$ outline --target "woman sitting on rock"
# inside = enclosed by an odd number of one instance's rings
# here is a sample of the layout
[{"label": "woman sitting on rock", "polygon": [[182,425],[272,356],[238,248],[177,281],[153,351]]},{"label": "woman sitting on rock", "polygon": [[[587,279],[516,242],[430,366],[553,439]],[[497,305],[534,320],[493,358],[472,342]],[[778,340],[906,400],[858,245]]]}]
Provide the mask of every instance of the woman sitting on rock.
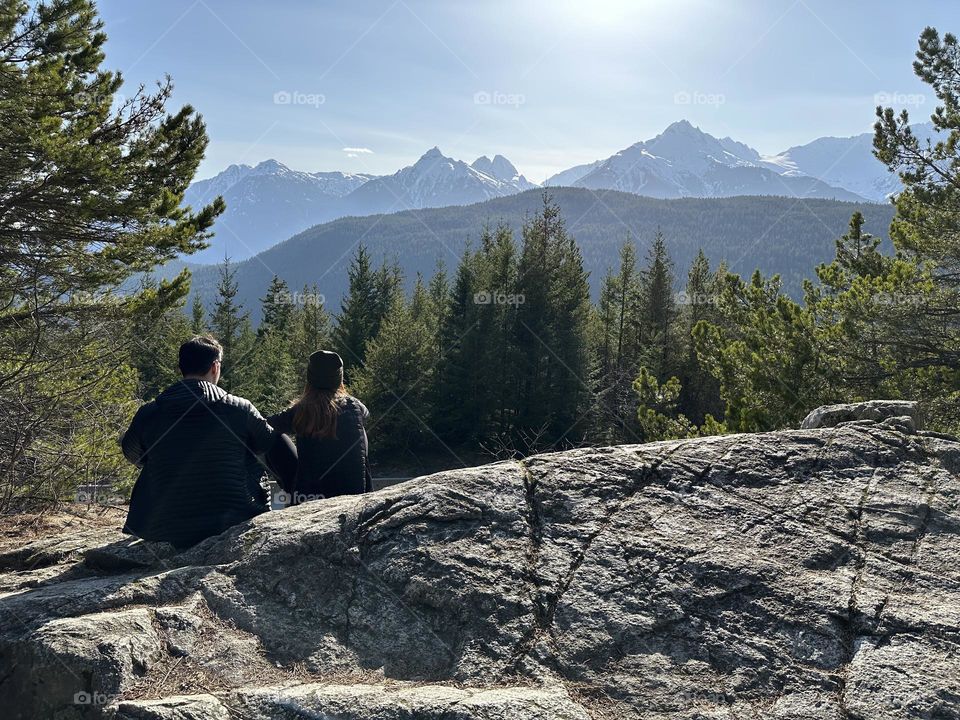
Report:
[{"label": "woman sitting on rock", "polygon": [[286,410],[267,419],[270,425],[280,433],[295,435],[299,459],[294,488],[284,488],[292,497],[291,504],[341,495],[358,494],[371,491],[372,485],[367,463],[368,441],[364,425],[370,413],[360,401],[348,394],[343,384],[343,361],[336,352],[318,351],[309,356],[306,387],[301,397]]}]

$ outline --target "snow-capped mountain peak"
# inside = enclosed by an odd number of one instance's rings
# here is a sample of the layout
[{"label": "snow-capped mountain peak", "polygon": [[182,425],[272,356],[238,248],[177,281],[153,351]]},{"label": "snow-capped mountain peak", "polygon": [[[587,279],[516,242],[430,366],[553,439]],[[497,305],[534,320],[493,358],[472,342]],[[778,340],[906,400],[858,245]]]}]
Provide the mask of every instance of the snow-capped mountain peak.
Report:
[{"label": "snow-capped mountain peak", "polygon": [[759,154],[750,147],[727,138],[719,139],[702,131],[685,120],[681,120],[672,124],[653,139],[636,144],[650,156],[669,159],[674,167],[698,171],[706,169],[713,162],[729,166],[754,165],[759,159]]},{"label": "snow-capped mountain peak", "polygon": [[218,196],[224,197],[228,209],[218,221],[219,230],[209,248],[194,255],[192,259],[202,262],[219,262],[226,254],[236,260],[243,259],[312,225],[348,215],[365,215],[407,209],[469,204],[534,188],[503,155],[496,155],[478,168],[443,154],[439,147],[433,146],[412,164],[391,175],[382,177],[337,171],[307,172],[292,169],[276,159],[266,159],[254,165],[232,165],[213,177],[192,184],[185,195],[184,203],[198,209]]},{"label": "snow-capped mountain peak", "polygon": [[428,150],[418,159],[417,163],[424,162],[433,162],[439,160],[448,160],[441,151],[437,145]]},{"label": "snow-capped mountain peak", "polygon": [[[852,137],[822,137],[804,145],[792,147],[774,156],[762,158],[768,166],[775,167],[784,175],[815,177],[831,184],[843,187],[876,202],[885,202],[902,188],[897,174],[891,172],[873,156],[873,132],[866,132]],[[911,125],[911,129],[921,142],[929,139],[938,140],[932,123],[927,122]]]},{"label": "snow-capped mountain peak", "polygon": [[345,199],[350,213],[388,212],[397,210],[469,204],[516,193],[535,186],[522,176],[510,162],[501,156],[471,165],[443,154],[438,147],[433,147],[422,155],[415,163],[402,169],[391,175],[376,179],[357,189]]},{"label": "snow-capped mountain peak", "polygon": [[186,194],[193,205],[199,207],[226,193],[231,187],[243,179],[253,170],[252,166],[241,164],[233,164],[213,177],[197,181],[191,184]]},{"label": "snow-capped mountain peak", "polygon": [[464,164],[460,161],[457,161],[443,155],[439,148],[435,146],[424,153],[413,165],[402,169],[394,174],[417,172],[451,172],[456,170],[457,163]]},{"label": "snow-capped mountain peak", "polygon": [[492,161],[487,155],[480,156],[472,163],[471,167],[492,177],[499,179],[511,179],[519,175],[518,171],[512,163],[501,155],[497,154]]},{"label": "snow-capped mountain peak", "polygon": [[309,174],[324,192],[332,196],[341,197],[351,192],[376,176],[363,173],[350,173],[339,171],[322,171]]},{"label": "snow-capped mountain peak", "polygon": [[470,166],[478,171],[495,179],[516,187],[521,190],[531,189],[537,185],[528,181],[507,158],[497,153],[492,160],[486,155],[480,156]]},{"label": "snow-capped mountain peak", "polygon": [[257,164],[252,171],[257,174],[274,174],[278,173],[291,172],[289,168],[278,161],[274,159],[267,159]]},{"label": "snow-capped mountain peak", "polygon": [[591,166],[579,166],[550,179],[547,184],[558,184],[555,179],[564,175],[570,184],[593,189],[613,189],[657,197],[718,197],[734,195],[791,195],[801,197],[822,197],[851,200],[860,198],[853,193],[827,184],[815,178],[783,176],[780,166],[765,161],[755,149],[727,137],[719,140],[684,119],[670,125],[662,132],[650,140],[638,142]]},{"label": "snow-capped mountain peak", "polygon": [[309,173],[292,169],[274,159],[267,159],[252,167],[248,165],[232,165],[213,177],[193,183],[185,193],[184,202],[196,209],[222,195],[228,208],[218,223],[221,230],[213,239],[210,247],[193,255],[192,259],[202,262],[220,262],[226,254],[236,260],[245,258],[313,224],[331,219],[332,207],[344,196],[370,180],[373,176],[338,172]]}]

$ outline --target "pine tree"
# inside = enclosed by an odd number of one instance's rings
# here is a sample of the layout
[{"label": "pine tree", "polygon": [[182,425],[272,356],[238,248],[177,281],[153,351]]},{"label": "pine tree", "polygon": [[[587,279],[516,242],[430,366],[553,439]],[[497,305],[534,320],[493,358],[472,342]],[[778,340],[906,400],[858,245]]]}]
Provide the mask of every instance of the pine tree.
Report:
[{"label": "pine tree", "polygon": [[517,320],[518,309],[523,299],[517,289],[519,256],[512,230],[502,222],[494,229],[492,237],[487,237],[483,243],[480,269],[481,285],[488,288],[492,302],[486,305],[478,305],[479,321],[476,331],[480,335],[483,353],[479,359],[479,376],[485,401],[482,408],[483,424],[480,428],[480,438],[504,437],[514,429],[517,386],[515,378],[503,369],[515,367],[520,349],[511,343]]},{"label": "pine tree", "polygon": [[372,303],[372,313],[371,336],[375,336],[379,332],[380,324],[384,318],[394,305],[395,299],[403,297],[404,276],[398,261],[391,263],[383,262],[376,273]]},{"label": "pine tree", "polygon": [[[136,349],[131,355],[131,363],[137,371],[139,386],[138,397],[153,399],[166,387],[180,379],[178,351],[180,345],[191,335],[189,321],[181,306],[169,308],[156,314],[138,315],[127,330],[132,337]],[[147,277],[145,284],[156,287],[156,281]]]},{"label": "pine tree", "polygon": [[[916,75],[931,87],[939,102],[929,119],[940,136],[937,142],[922,144],[911,130],[909,114],[905,109],[897,116],[891,108],[878,108],[873,153],[893,172],[898,173],[904,187],[895,200],[896,214],[889,231],[898,255],[889,262],[883,281],[875,277],[869,284],[880,290],[873,305],[886,306],[883,321],[873,334],[888,374],[893,368],[899,387],[888,389],[925,402],[934,425],[950,432],[960,431],[960,303],[960,76],[957,71],[960,60],[960,40],[949,32],[942,36],[930,26],[921,33],[913,69]],[[855,287],[860,293],[866,281],[858,282]]]},{"label": "pine tree", "polygon": [[512,232],[506,225],[500,225],[492,232],[488,226],[481,233],[479,249],[475,253],[466,252],[458,268],[443,337],[447,350],[445,362],[441,363],[439,375],[449,381],[443,395],[445,403],[440,414],[445,426],[453,430],[451,440],[458,443],[484,444],[496,438],[502,438],[512,433],[516,403],[516,376],[512,370],[517,352],[513,341],[519,297],[516,293],[517,254]]},{"label": "pine tree", "polygon": [[445,378],[448,348],[445,343],[445,330],[450,316],[452,303],[452,290],[443,261],[438,260],[435,272],[430,281],[428,288],[430,312],[427,324],[431,342],[431,364],[434,374],[431,386],[430,404],[432,411],[432,420],[439,420],[442,394],[446,385]]},{"label": "pine tree", "polygon": [[344,362],[346,382],[351,382],[355,371],[363,367],[366,353],[366,345],[375,334],[378,328],[381,308],[379,292],[383,289],[378,284],[379,276],[372,270],[369,253],[361,243],[352,259],[348,271],[349,286],[348,293],[341,304],[341,309],[334,332],[334,343]]},{"label": "pine tree", "polygon": [[595,354],[594,378],[595,406],[592,434],[600,441],[609,443],[636,441],[639,437],[636,422],[636,412],[633,383],[639,369],[639,355],[637,343],[640,318],[640,289],[636,263],[636,251],[632,240],[628,239],[621,248],[619,271],[615,274],[610,270],[602,282],[599,302],[594,317],[593,345]]},{"label": "pine tree", "polygon": [[330,348],[332,341],[332,331],[330,317],[324,306],[325,299],[316,285],[309,287],[305,285],[302,291],[304,301],[295,312],[293,320],[293,329],[291,345],[291,354],[294,366],[294,375],[300,388],[305,382],[307,362],[310,354],[318,350]]},{"label": "pine tree", "polygon": [[429,332],[423,317],[415,318],[411,308],[404,301],[402,295],[397,295],[382,322],[377,336],[370,341],[364,368],[357,373],[356,391],[371,411],[372,419],[370,432],[379,450],[405,450],[418,448],[433,437],[433,429],[428,425],[429,411],[426,400],[429,396],[430,376]]},{"label": "pine tree", "polygon": [[272,332],[282,335],[290,330],[294,304],[292,295],[286,282],[274,275],[265,295],[261,300],[261,321],[257,331],[258,337],[262,337],[265,333]]},{"label": "pine tree", "polygon": [[300,384],[288,337],[281,331],[273,329],[263,333],[255,339],[255,350],[253,362],[253,368],[255,372],[250,392],[251,398],[263,414],[270,414],[285,409],[289,403],[297,394]]},{"label": "pine tree", "polygon": [[205,312],[201,301],[199,295],[195,295],[191,307],[191,319],[190,328],[192,335],[196,336],[207,333]]},{"label": "pine tree", "polygon": [[678,379],[673,377],[661,384],[646,368],[642,367],[634,385],[639,401],[637,412],[640,430],[647,442],[722,434],[727,432],[726,426],[709,414],[705,415],[703,424],[699,426],[686,417],[679,407],[682,388]]},{"label": "pine tree", "polygon": [[249,384],[250,375],[244,374],[250,364],[255,339],[249,319],[249,314],[237,300],[238,286],[235,278],[236,270],[232,268],[228,257],[219,267],[218,293],[210,323],[211,329],[223,348],[223,362],[220,384],[229,392],[239,395],[244,383]]},{"label": "pine tree", "polygon": [[590,370],[590,379],[594,395],[593,402],[592,424],[590,435],[594,441],[605,445],[614,443],[609,418],[613,411],[615,385],[611,377],[614,365],[617,322],[616,318],[617,278],[609,267],[601,282],[598,304],[592,309],[590,319],[590,341],[593,348],[593,360]]},{"label": "pine tree", "polygon": [[421,322],[425,324],[429,324],[431,320],[430,316],[431,310],[430,298],[421,274],[417,273],[411,298],[410,305],[410,313],[411,319],[415,322]]},{"label": "pine tree", "polygon": [[719,382],[726,409],[725,422],[733,432],[753,432],[798,425],[810,408],[830,402],[836,387],[836,378],[825,358],[817,338],[815,312],[782,294],[779,275],[766,279],[757,271],[748,282],[732,273],[717,277],[715,289],[718,316],[715,321],[698,323],[693,332],[699,361]]},{"label": "pine tree", "polygon": [[542,215],[524,224],[522,231],[523,241],[519,259],[517,291],[525,300],[519,307],[512,341],[523,350],[516,373],[518,384],[516,429],[537,434],[552,422],[552,395],[550,366],[555,360],[551,355],[553,344],[552,331],[551,294],[553,262],[550,233],[557,216],[545,197]]},{"label": "pine tree", "polygon": [[960,428],[960,352],[960,157],[960,79],[955,72],[960,46],[956,37],[927,27],[922,33],[914,71],[931,86],[942,104],[932,115],[933,126],[947,137],[941,142],[922,144],[910,129],[908,113],[879,107],[874,140],[875,156],[899,174],[905,188],[896,196],[896,213],[890,232],[897,253],[884,256],[878,241],[863,232],[863,215],[854,213],[847,233],[838,240],[835,260],[816,268],[816,280],[805,283],[802,304],[782,295],[777,277],[767,280],[757,274],[748,284],[728,274],[723,280],[718,317],[695,328],[698,358],[719,381],[731,430],[768,429],[796,424],[811,407],[832,402],[883,397],[920,399],[933,426],[951,432]]},{"label": "pine tree", "polygon": [[648,255],[647,265],[641,275],[640,343],[641,347],[642,365],[648,369],[659,382],[665,382],[677,370],[676,341],[676,326],[677,310],[674,289],[673,263],[669,256],[663,234],[658,229]]},{"label": "pine tree", "polygon": [[256,332],[254,353],[250,364],[254,376],[250,381],[250,392],[255,400],[255,404],[265,413],[273,413],[285,408],[294,397],[300,384],[297,361],[293,355],[295,332],[294,318],[295,312],[294,298],[285,282],[275,275],[266,294],[261,300],[261,322]]},{"label": "pine tree", "polygon": [[589,289],[579,250],[572,238],[568,236],[558,207],[548,194],[544,193],[542,211],[523,226],[523,247],[519,258],[516,296],[519,300],[513,330],[513,339],[519,351],[515,367],[517,391],[517,428],[520,434],[537,435],[545,431],[549,443],[568,442],[576,438],[586,399],[584,383],[588,368],[586,344],[589,307]]},{"label": "pine tree", "polygon": [[444,418],[445,422],[437,430],[445,441],[457,444],[476,438],[480,433],[481,417],[479,365],[483,347],[483,340],[477,330],[477,258],[468,247],[459,261],[450,295],[449,310],[441,330],[441,343],[446,352],[437,377],[437,391],[439,402],[435,415]]},{"label": "pine tree", "polygon": [[212,223],[225,206],[220,198],[204,208],[183,208],[183,197],[202,159],[208,141],[204,124],[190,106],[170,110],[171,82],[166,80],[155,93],[134,90],[123,104],[113,101],[123,82],[119,73],[102,69],[106,34],[91,0],[32,3],[4,0],[0,7],[0,254],[4,259],[0,274],[0,444],[3,448],[0,511],[22,498],[70,499],[70,485],[81,478],[111,481],[131,476],[113,439],[124,429],[135,407],[136,377],[129,364],[144,352],[131,326],[145,318],[157,319],[180,305],[189,288],[189,273],[133,292],[117,292],[131,277],[203,247]]},{"label": "pine tree", "polygon": [[240,323],[239,334],[233,345],[233,353],[234,359],[227,369],[230,376],[230,386],[224,386],[229,392],[248,398],[256,405],[262,402],[262,392],[257,371],[257,337],[248,312],[244,312]]},{"label": "pine tree", "polygon": [[718,381],[700,363],[693,338],[694,328],[701,322],[716,322],[716,306],[718,299],[715,295],[714,276],[707,258],[701,248],[688,271],[684,300],[679,319],[682,335],[683,359],[679,377],[682,387],[678,402],[679,411],[696,423],[703,423],[708,413],[717,418],[722,416],[723,408],[720,402]]}]

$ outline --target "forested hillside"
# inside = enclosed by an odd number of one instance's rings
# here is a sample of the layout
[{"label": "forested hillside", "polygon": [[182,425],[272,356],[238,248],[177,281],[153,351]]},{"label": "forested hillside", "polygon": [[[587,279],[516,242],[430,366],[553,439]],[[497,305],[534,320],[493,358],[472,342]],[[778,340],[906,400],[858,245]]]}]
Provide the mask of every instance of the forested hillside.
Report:
[{"label": "forested hillside", "polygon": [[[813,266],[832,257],[834,240],[843,233],[853,211],[861,210],[866,218],[865,229],[884,238],[894,211],[891,206],[781,197],[742,197],[711,199],[653,199],[615,191],[593,191],[575,188],[551,188],[549,192],[562,213],[581,250],[595,300],[598,296],[602,274],[617,263],[619,247],[630,237],[643,254],[659,229],[676,264],[686,268],[701,248],[714,264],[725,260],[733,271],[749,275],[755,270],[783,275],[785,291],[797,297]],[[484,227],[504,223],[518,234],[524,219],[537,212],[542,202],[540,189],[468,206],[402,212],[389,215],[342,219],[316,226],[236,266],[239,300],[259,319],[257,304],[275,274],[294,287],[316,283],[331,310],[338,308],[346,287],[346,266],[357,243],[364,243],[375,263],[398,261],[409,282],[418,273],[431,274],[439,258],[449,267],[455,265],[468,243],[476,245]],[[215,267],[195,267],[193,287],[208,308],[212,306],[218,272]]]}]

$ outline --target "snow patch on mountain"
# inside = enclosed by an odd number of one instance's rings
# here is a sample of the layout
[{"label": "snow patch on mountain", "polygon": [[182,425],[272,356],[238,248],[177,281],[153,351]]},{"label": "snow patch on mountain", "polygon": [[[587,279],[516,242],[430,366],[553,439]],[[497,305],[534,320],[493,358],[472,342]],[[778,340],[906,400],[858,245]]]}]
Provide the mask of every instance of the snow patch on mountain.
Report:
[{"label": "snow patch on mountain", "polygon": [[492,162],[484,155],[471,165],[444,155],[437,146],[425,152],[413,165],[404,168],[391,175],[374,179],[359,188],[344,199],[350,214],[367,214],[452,205],[464,205],[517,193],[535,186],[524,178],[507,159],[497,155]]},{"label": "snow patch on mountain", "polygon": [[[719,197],[749,194],[831,198],[845,200],[863,199],[856,194],[839,187],[833,187],[813,177],[796,178],[784,174],[781,165],[766,160],[754,149],[729,137],[719,139],[702,131],[684,119],[672,124],[654,138],[634,144],[591,166],[578,166],[567,171],[566,181],[574,186],[596,189],[612,189],[661,198],[690,197]],[[557,179],[562,173],[549,179],[547,184],[560,184]],[[586,168],[586,172],[574,179],[580,168]]]},{"label": "snow patch on mountain", "polygon": [[[868,132],[849,137],[822,137],[804,145],[792,147],[775,156],[764,158],[766,162],[781,168],[784,174],[800,175],[817,178],[832,185],[842,187],[875,202],[885,202],[902,188],[899,178],[873,156],[873,133]],[[935,142],[938,138],[931,123],[918,123],[910,127],[922,143],[931,140]]]},{"label": "snow patch on mountain", "polygon": [[510,161],[498,153],[492,160],[485,155],[478,158],[472,163],[471,167],[495,179],[514,187],[519,191],[531,189],[538,186],[525,178]]},{"label": "snow patch on mountain", "polygon": [[557,187],[569,187],[598,167],[604,161],[598,160],[591,163],[581,164],[555,174],[547,178],[544,183],[544,186]]}]

